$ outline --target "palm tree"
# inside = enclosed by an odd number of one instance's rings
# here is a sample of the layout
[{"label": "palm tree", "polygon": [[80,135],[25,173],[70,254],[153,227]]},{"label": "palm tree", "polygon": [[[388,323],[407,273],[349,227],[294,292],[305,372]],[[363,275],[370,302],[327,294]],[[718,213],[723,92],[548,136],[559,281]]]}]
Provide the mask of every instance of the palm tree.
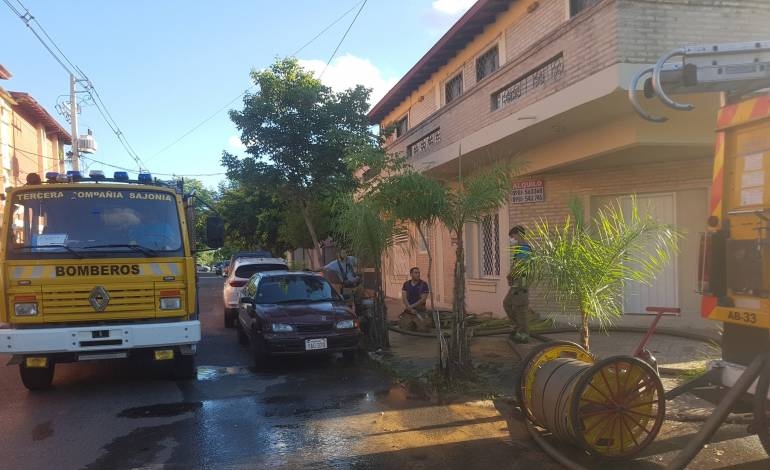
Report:
[{"label": "palm tree", "polygon": [[584,348],[589,349],[589,320],[596,320],[603,327],[622,314],[624,284],[632,282],[649,283],[670,259],[671,253],[675,251],[680,234],[672,227],[659,223],[649,215],[640,213],[636,200],[632,197],[629,211],[624,212],[619,201],[598,211],[589,224],[584,221],[582,204],[577,200],[570,202],[570,213],[561,225],[551,225],[548,220],[540,220],[527,234],[531,249],[527,262],[512,265],[515,275],[524,276],[530,285],[539,285],[544,291],[545,297],[554,300],[563,310],[578,307],[581,319],[580,342]]},{"label": "palm tree", "polygon": [[510,190],[513,172],[509,166],[499,165],[479,172],[467,179],[460,178],[456,184],[445,184],[411,169],[384,179],[378,188],[384,206],[389,208],[398,218],[416,223],[420,231],[422,224],[437,220],[443,223],[456,241],[451,338],[448,347],[448,361],[439,363],[446,379],[451,380],[467,374],[471,367],[470,336],[466,328],[464,228],[466,224],[481,221],[484,217],[497,211],[505,201]]},{"label": "palm tree", "polygon": [[375,291],[374,308],[372,322],[369,326],[368,339],[370,349],[376,349],[389,347],[389,341],[387,325],[387,314],[382,286],[382,260],[385,250],[391,246],[397,228],[393,219],[383,215],[369,198],[356,199],[351,195],[340,196],[337,202],[335,221],[338,239],[357,256],[362,265],[374,267],[375,273]]}]

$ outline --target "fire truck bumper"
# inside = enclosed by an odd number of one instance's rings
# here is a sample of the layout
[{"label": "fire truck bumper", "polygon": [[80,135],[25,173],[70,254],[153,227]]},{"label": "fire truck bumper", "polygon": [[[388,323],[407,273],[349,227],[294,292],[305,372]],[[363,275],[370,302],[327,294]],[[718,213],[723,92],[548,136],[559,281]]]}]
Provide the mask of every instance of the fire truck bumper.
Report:
[{"label": "fire truck bumper", "polygon": [[68,353],[113,350],[124,350],[165,346],[193,345],[201,340],[200,322],[196,320],[168,323],[132,324],[53,328],[0,329],[0,353],[17,354]]}]

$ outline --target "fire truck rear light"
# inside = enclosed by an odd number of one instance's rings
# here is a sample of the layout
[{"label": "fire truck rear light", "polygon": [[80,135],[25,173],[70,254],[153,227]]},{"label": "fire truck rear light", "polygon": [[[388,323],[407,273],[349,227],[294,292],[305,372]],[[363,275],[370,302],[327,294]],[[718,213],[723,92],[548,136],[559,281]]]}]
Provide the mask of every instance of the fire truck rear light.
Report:
[{"label": "fire truck rear light", "polygon": [[82,174],[80,171],[74,170],[70,170],[66,173],[68,178],[69,178],[73,181],[78,181],[82,179]]},{"label": "fire truck rear light", "polygon": [[719,217],[711,215],[707,220],[707,225],[712,228],[714,228],[718,227],[719,223]]},{"label": "fire truck rear light", "polygon": [[48,182],[56,182],[59,175],[59,173],[57,172],[46,172],[45,177]]},{"label": "fire truck rear light", "polygon": [[45,357],[26,357],[25,360],[25,366],[28,368],[46,368],[48,365],[48,359]]},{"label": "fire truck rear light", "polygon": [[113,177],[115,181],[118,181],[125,182],[129,181],[129,176],[127,172],[123,171],[115,171]]}]

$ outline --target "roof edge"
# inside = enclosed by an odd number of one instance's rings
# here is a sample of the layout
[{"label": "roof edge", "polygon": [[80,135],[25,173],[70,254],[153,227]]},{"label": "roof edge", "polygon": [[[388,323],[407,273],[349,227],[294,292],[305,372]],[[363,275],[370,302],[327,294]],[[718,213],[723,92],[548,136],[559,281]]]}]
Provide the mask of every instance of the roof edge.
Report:
[{"label": "roof edge", "polygon": [[[388,113],[392,109],[385,109],[389,107],[393,108],[399,104],[391,103],[397,93],[411,80],[417,75],[426,64],[448,45],[465,26],[478,15],[498,2],[500,0],[478,0],[475,4],[470,7],[468,11],[459,18],[455,23],[421,58],[371,109],[367,114],[370,123],[375,124]],[[517,0],[508,0],[510,4]]]}]

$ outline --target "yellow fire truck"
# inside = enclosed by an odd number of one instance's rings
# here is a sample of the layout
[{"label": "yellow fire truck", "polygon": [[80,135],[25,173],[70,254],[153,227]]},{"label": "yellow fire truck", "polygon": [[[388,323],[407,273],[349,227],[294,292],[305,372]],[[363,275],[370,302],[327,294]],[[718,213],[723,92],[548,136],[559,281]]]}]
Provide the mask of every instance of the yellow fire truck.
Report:
[{"label": "yellow fire truck", "polygon": [[[195,378],[194,356],[201,334],[198,311],[193,233],[194,208],[190,197],[183,197],[181,187],[160,182],[147,173],[140,174],[137,180],[130,180],[127,172],[116,172],[113,178],[106,178],[102,172],[92,172],[86,179],[78,171],[65,174],[47,173],[43,182],[38,174],[28,174],[26,186],[6,189],[0,238],[0,286],[3,300],[0,304],[0,352],[13,355],[9,364],[18,364],[23,384],[30,390],[50,388],[56,363],[125,358],[163,363],[179,379]],[[208,221],[207,242],[212,249],[222,245],[222,220],[215,217]]]},{"label": "yellow fire truck", "polygon": [[[716,124],[716,140],[707,229],[701,236],[699,264],[699,286],[702,297],[701,315],[705,318],[723,322],[722,360],[713,362],[708,373],[692,386],[711,383],[726,389],[745,385],[746,391],[754,396],[755,421],[749,429],[757,434],[766,450],[770,454],[770,40],[757,42],[695,45],[673,50],[659,59],[655,66],[639,72],[629,87],[629,98],[639,114],[649,121],[664,122],[666,117],[649,114],[638,102],[635,91],[640,80],[648,75],[643,87],[646,98],[657,97],[662,103],[675,110],[691,110],[693,106],[674,101],[668,94],[721,92],[722,102]],[[756,363],[760,368],[745,375],[759,378],[740,380]]]}]

